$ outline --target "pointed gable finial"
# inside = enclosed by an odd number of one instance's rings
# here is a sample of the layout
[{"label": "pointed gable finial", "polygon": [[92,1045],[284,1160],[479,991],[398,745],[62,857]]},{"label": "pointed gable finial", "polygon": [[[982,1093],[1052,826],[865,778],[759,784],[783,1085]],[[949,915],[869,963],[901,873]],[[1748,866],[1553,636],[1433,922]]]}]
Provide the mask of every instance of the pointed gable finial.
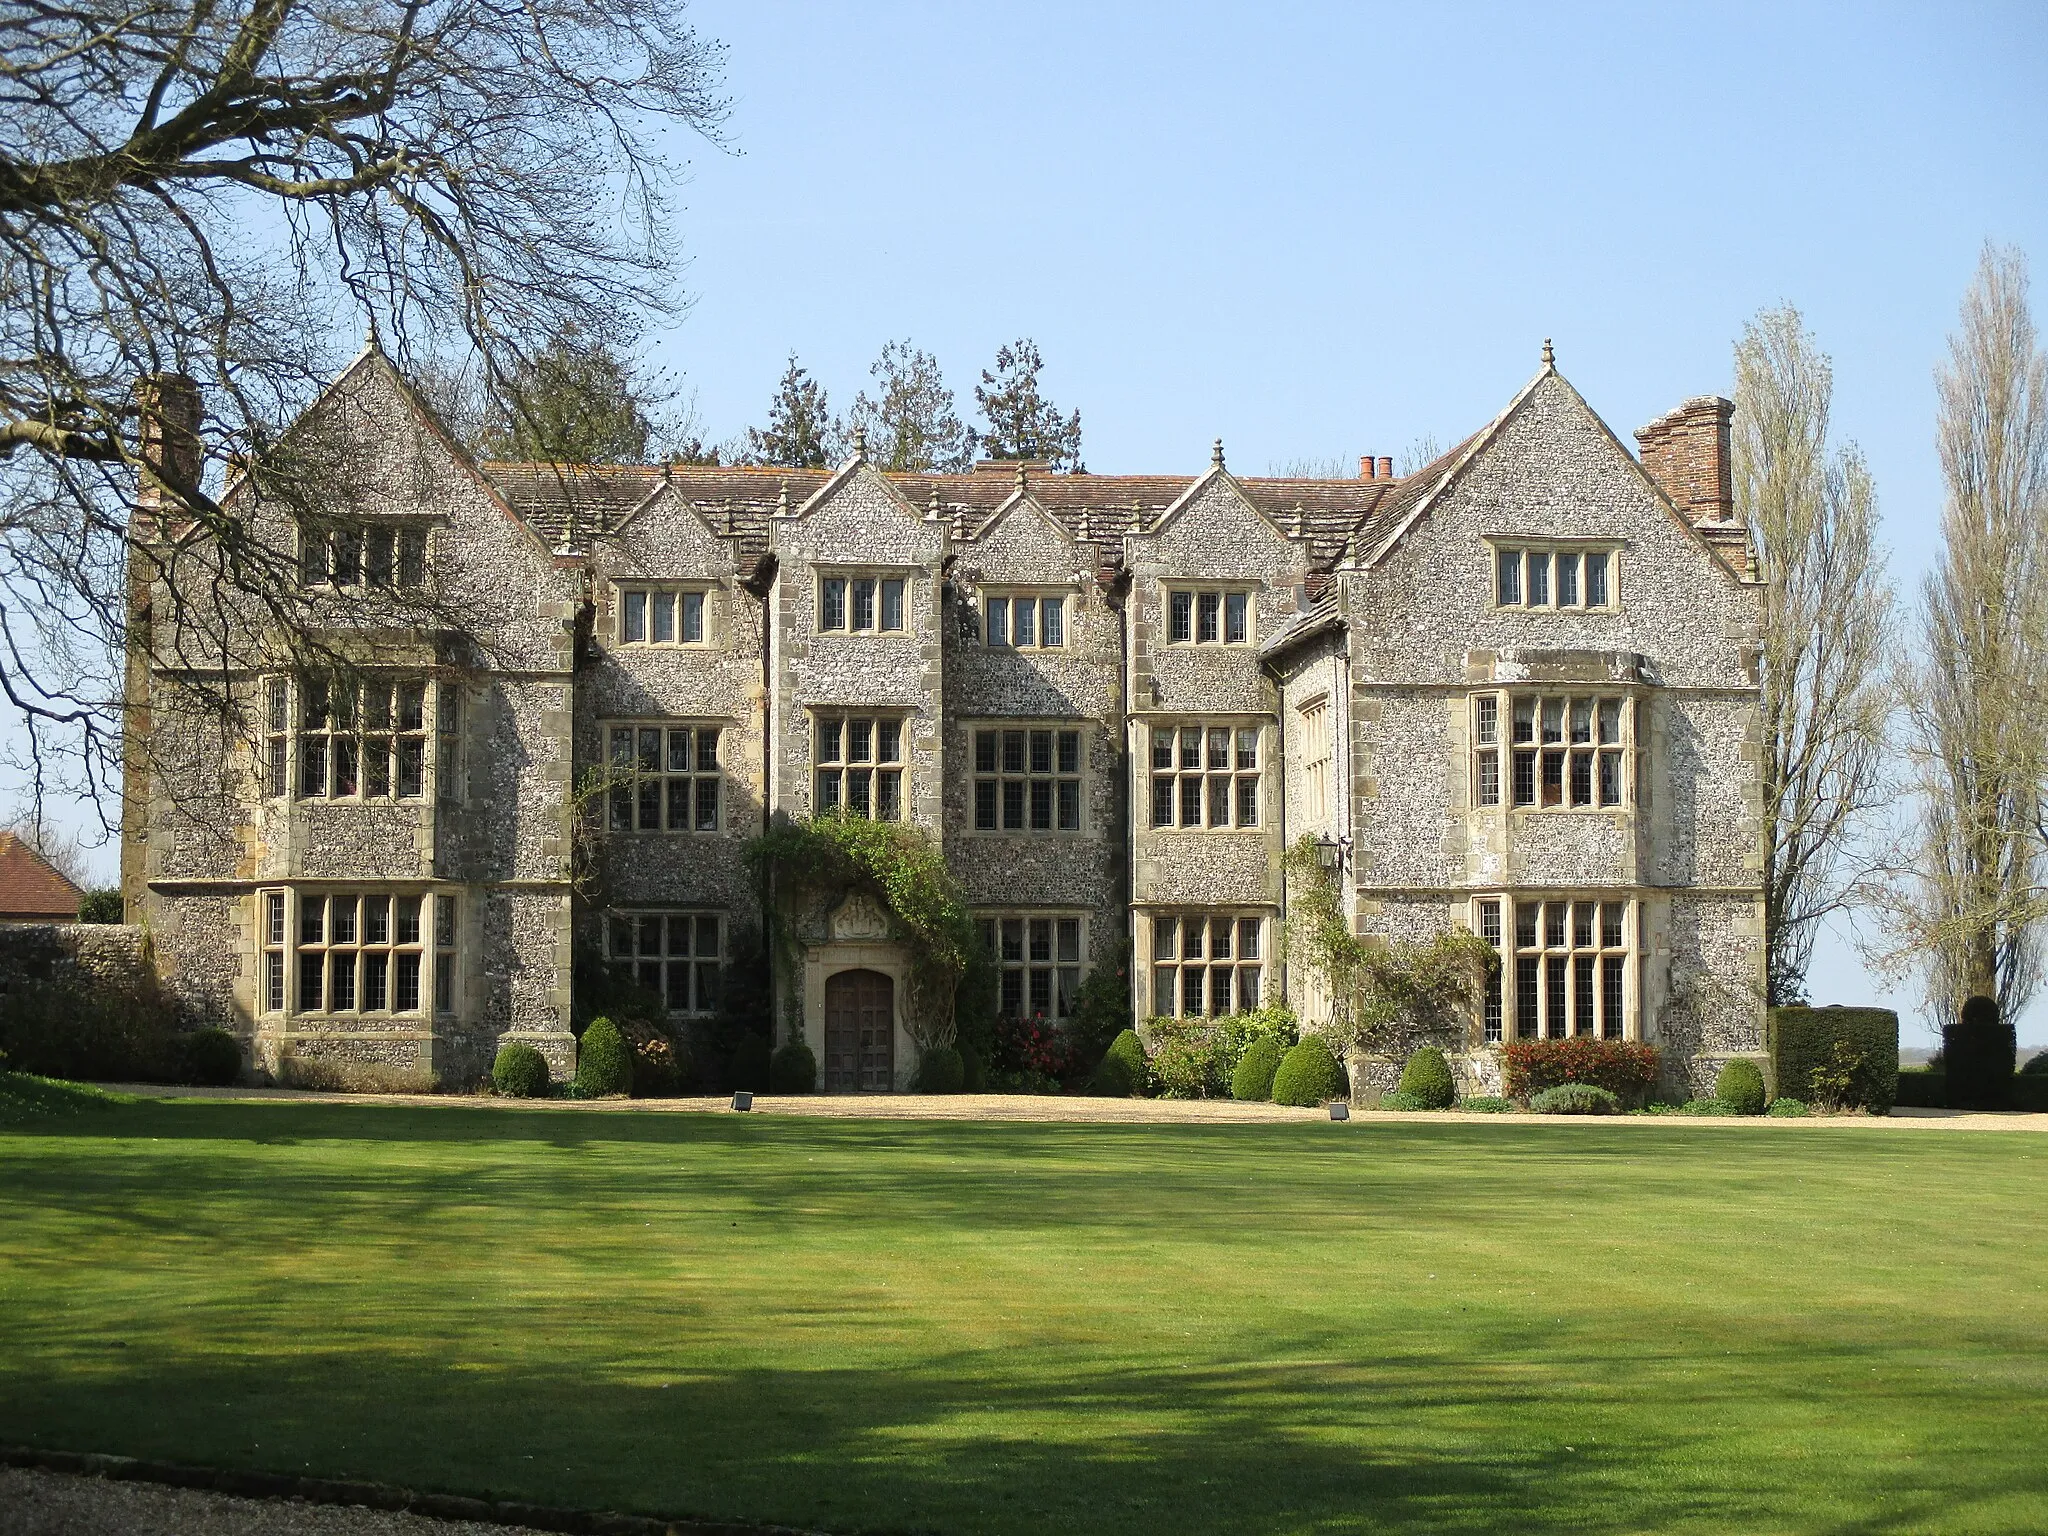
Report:
[{"label": "pointed gable finial", "polygon": [[933,481],[929,486],[926,516],[927,523],[937,524],[942,521],[940,497],[937,482]]},{"label": "pointed gable finial", "polygon": [[786,479],[781,482],[778,497],[775,515],[780,518],[786,518],[791,515],[789,491]]},{"label": "pointed gable finial", "polygon": [[554,552],[559,556],[567,557],[575,555],[578,551],[578,528],[577,505],[572,495],[566,503],[566,514],[562,539]]},{"label": "pointed gable finial", "polygon": [[1551,339],[1546,337],[1543,342],[1541,358],[1544,367],[1551,368],[1555,365],[1554,351]]},{"label": "pointed gable finial", "polygon": [[1017,463],[1016,468],[1015,481],[1018,494],[1024,494],[1027,489],[1027,467],[1025,461],[1020,459]]},{"label": "pointed gable finial", "polygon": [[854,429],[853,440],[854,458],[857,463],[866,463],[868,455],[866,431],[864,426],[857,425]]},{"label": "pointed gable finial", "polygon": [[965,540],[965,503],[955,505],[952,520],[952,535],[955,540]]},{"label": "pointed gable finial", "polygon": [[1305,536],[1305,510],[1298,501],[1293,511],[1293,519],[1292,536],[1297,540],[1302,540]]},{"label": "pointed gable finial", "polygon": [[1092,542],[1091,509],[1084,504],[1080,510],[1078,526],[1078,541],[1083,542]]},{"label": "pointed gable finial", "polygon": [[1225,453],[1222,439],[1219,437],[1214,440],[1212,447],[1212,467],[1219,470],[1225,468]]}]

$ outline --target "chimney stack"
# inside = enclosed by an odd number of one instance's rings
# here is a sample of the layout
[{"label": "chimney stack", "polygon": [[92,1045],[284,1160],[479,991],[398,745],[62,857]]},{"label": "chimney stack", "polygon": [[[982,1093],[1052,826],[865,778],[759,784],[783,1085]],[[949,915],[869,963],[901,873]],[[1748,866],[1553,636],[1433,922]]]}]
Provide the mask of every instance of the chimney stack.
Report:
[{"label": "chimney stack", "polygon": [[1732,473],[1730,439],[1733,402],[1715,395],[1691,398],[1672,411],[1636,432],[1642,465],[1679,510],[1695,525],[1728,523],[1733,517]]},{"label": "chimney stack", "polygon": [[1381,456],[1378,460],[1378,479],[1393,479],[1393,460],[1391,456]]},{"label": "chimney stack", "polygon": [[143,467],[138,500],[145,506],[162,507],[165,490],[182,497],[197,492],[202,470],[201,399],[198,381],[180,373],[164,373],[142,377],[132,388],[139,414],[138,445]]},{"label": "chimney stack", "polygon": [[1373,455],[1368,454],[1361,456],[1359,463],[1359,478],[1368,480],[1375,479],[1375,459]]}]

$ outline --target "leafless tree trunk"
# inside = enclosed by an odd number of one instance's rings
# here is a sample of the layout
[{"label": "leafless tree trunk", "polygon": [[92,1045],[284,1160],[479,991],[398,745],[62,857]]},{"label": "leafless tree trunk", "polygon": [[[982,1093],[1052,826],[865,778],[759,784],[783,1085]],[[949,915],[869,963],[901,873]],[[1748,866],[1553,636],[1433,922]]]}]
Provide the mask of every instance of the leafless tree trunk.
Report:
[{"label": "leafless tree trunk", "polygon": [[2007,1019],[2022,1011],[2041,981],[2043,781],[2048,781],[2048,443],[2048,371],[2029,312],[2027,270],[2019,252],[1986,248],[1939,378],[1938,444],[1946,487],[1941,562],[1924,584],[1919,654],[1902,667],[1909,753],[1918,793],[1919,838],[1893,904],[1901,950],[1919,960],[1930,1006],[1942,1021],[1952,1020],[1969,995],[1993,996]]},{"label": "leafless tree trunk", "polygon": [[1850,886],[1843,864],[1857,824],[1880,796],[1879,770],[1889,699],[1884,664],[1893,596],[1875,539],[1874,489],[1866,465],[1852,445],[1828,453],[1832,368],[1793,307],[1760,312],[1735,347],[1734,487],[1738,512],[1748,523],[1766,576],[1762,646],[1762,733],[1765,825],[1765,931],[1769,1001],[1778,1004],[1799,1000],[1817,928],[1824,916],[1842,907]]}]

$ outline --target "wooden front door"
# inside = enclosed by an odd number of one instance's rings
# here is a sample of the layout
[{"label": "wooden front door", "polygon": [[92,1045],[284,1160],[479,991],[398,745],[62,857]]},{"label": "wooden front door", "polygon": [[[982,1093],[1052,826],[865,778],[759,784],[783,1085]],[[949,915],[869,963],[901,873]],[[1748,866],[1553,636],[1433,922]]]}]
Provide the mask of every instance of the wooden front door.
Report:
[{"label": "wooden front door", "polygon": [[894,1027],[892,978],[870,970],[851,970],[833,974],[826,979],[824,1088],[827,1093],[888,1092],[894,1088],[893,1055]]}]

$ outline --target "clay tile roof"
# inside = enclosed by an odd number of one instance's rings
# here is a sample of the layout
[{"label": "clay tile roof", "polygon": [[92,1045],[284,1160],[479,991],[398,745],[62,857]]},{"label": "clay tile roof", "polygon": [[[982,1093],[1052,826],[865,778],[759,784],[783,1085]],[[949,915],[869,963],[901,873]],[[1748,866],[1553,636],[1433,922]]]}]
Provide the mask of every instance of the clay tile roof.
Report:
[{"label": "clay tile roof", "polygon": [[[768,526],[785,486],[791,508],[802,506],[836,471],[759,466],[569,466],[491,462],[480,467],[515,511],[550,547],[562,541],[573,513],[580,537],[599,537],[615,532],[635,509],[666,484],[716,531],[736,538],[741,556],[755,559],[766,551]],[[1467,441],[1407,479],[1238,478],[1236,483],[1253,505],[1289,535],[1299,526],[1309,545],[1311,568],[1326,571],[1343,557],[1347,542],[1360,549],[1390,526],[1446,472]],[[1188,490],[1196,477],[1183,475],[1027,474],[1026,492],[1072,535],[1115,547],[1127,533],[1144,531]],[[930,506],[935,488],[940,516],[971,542],[1017,491],[1014,473],[983,472],[952,475],[888,473],[886,477],[921,515]]]},{"label": "clay tile roof", "polygon": [[84,893],[30,845],[13,832],[0,832],[0,919],[74,922]]}]

